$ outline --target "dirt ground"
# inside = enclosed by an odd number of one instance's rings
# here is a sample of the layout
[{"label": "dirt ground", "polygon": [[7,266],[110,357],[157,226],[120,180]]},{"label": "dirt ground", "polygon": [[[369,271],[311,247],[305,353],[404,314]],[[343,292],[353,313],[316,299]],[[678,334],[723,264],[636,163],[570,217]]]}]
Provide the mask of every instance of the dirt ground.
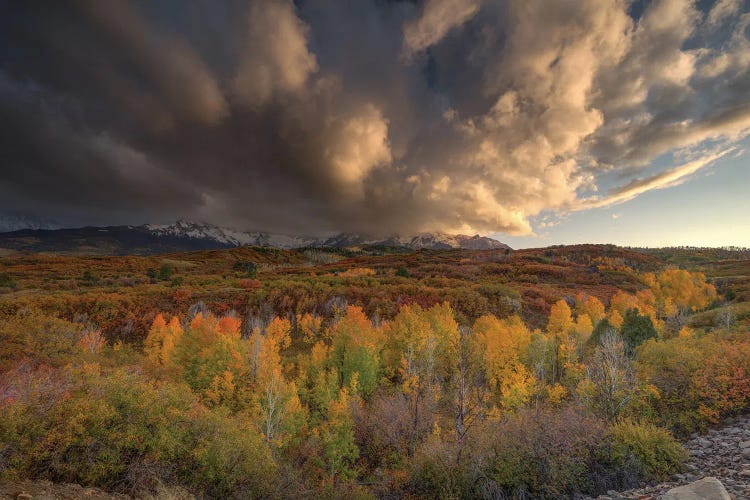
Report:
[{"label": "dirt ground", "polygon": [[37,499],[42,500],[55,500],[62,499],[66,500],[81,499],[103,500],[126,499],[131,497],[119,494],[112,494],[93,488],[85,488],[76,484],[64,484],[54,483],[47,481],[21,481],[10,483],[0,483],[0,499],[4,500],[8,499],[19,500]]}]

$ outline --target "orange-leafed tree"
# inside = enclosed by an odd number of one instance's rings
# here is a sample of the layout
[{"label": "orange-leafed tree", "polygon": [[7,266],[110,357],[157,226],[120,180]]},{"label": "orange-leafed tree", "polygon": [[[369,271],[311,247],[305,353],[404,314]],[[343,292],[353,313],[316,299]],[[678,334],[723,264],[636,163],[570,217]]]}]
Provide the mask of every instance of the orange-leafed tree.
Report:
[{"label": "orange-leafed tree", "polygon": [[184,332],[179,320],[177,316],[172,317],[168,324],[161,313],[155,317],[150,328],[144,344],[144,351],[149,361],[155,366],[170,369],[176,368],[175,359],[175,348],[179,342]]},{"label": "orange-leafed tree", "polygon": [[290,344],[291,323],[286,319],[275,317],[262,332],[259,328],[254,329],[247,343],[248,376],[252,389],[252,406],[257,416],[260,429],[269,443],[278,446],[283,446],[291,436],[295,435],[304,421],[304,412],[298,396],[296,384],[284,377],[281,351]]},{"label": "orange-leafed tree", "polygon": [[181,370],[184,380],[210,404],[235,404],[237,384],[234,382],[245,376],[247,369],[244,352],[245,347],[241,340],[239,321],[234,318],[217,318],[210,314],[204,315],[199,312],[179,339],[174,348],[175,359]]},{"label": "orange-leafed tree", "polygon": [[297,316],[296,325],[298,331],[301,337],[307,344],[312,345],[320,339],[323,330],[322,327],[322,317],[306,313],[305,314]]}]

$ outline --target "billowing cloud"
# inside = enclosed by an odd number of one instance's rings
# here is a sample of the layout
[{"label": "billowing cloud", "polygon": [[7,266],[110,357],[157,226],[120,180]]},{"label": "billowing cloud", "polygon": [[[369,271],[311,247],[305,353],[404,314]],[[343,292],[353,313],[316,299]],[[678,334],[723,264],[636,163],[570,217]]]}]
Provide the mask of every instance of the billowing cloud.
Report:
[{"label": "billowing cloud", "polygon": [[305,85],[310,74],[318,70],[315,55],[309,52],[307,46],[308,27],[297,17],[291,0],[262,0],[254,3],[249,11],[248,41],[233,83],[235,94],[242,103],[253,106],[261,105],[269,100],[273,95],[300,91]]},{"label": "billowing cloud", "polygon": [[417,18],[406,23],[404,29],[404,45],[405,53],[409,56],[415,52],[421,51],[440,41],[450,30],[463,24],[478,12],[483,0],[425,0],[421,14]]},{"label": "billowing cloud", "polygon": [[686,181],[750,135],[750,18],[746,2],[658,0],[636,5],[628,0],[582,0],[562,3],[539,0],[369,1],[358,2],[267,0],[219,3],[197,0],[184,9],[170,10],[168,4],[139,0],[107,2],[81,0],[36,6],[22,2],[11,4],[0,18],[0,141],[4,154],[0,184],[0,210],[26,211],[77,223],[138,223],[193,217],[244,228],[313,233],[346,230],[377,232],[436,230],[531,234],[547,215],[607,206]]},{"label": "billowing cloud", "polygon": [[336,179],[345,184],[356,186],[360,185],[374,167],[391,163],[391,154],[388,142],[388,125],[379,110],[372,105],[368,104],[362,108],[360,113],[354,116],[348,117],[334,127],[333,137],[329,140],[325,158],[332,168]]}]

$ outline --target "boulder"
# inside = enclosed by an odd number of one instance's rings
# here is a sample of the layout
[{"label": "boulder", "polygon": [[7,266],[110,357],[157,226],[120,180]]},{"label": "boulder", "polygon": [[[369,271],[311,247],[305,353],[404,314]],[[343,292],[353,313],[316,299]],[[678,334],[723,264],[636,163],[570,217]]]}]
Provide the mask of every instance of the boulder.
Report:
[{"label": "boulder", "polygon": [[721,482],[717,479],[713,477],[708,477],[683,486],[675,488],[670,490],[662,496],[662,500],[731,500],[731,498]]}]

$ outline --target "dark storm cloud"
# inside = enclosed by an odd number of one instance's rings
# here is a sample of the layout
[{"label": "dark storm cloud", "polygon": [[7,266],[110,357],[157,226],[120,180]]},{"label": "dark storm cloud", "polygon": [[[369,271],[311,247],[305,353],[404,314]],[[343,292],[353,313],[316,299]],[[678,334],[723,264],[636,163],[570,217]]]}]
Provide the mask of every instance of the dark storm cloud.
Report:
[{"label": "dark storm cloud", "polygon": [[[0,145],[3,153],[0,210],[24,211],[82,223],[158,222],[184,217],[249,228],[312,233],[339,230],[380,232],[442,229],[529,233],[529,217],[545,210],[572,210],[606,205],[693,173],[742,138],[750,128],[750,45],[746,36],[750,18],[744,1],[723,0],[706,6],[678,0],[631,3],[623,0],[566,2],[474,0],[428,0],[421,2],[272,0],[171,2],[77,0],[69,2],[20,2],[4,5],[0,23]],[[637,173],[663,153],[691,159],[641,180]],[[622,186],[604,186],[602,172],[620,172]]]}]

